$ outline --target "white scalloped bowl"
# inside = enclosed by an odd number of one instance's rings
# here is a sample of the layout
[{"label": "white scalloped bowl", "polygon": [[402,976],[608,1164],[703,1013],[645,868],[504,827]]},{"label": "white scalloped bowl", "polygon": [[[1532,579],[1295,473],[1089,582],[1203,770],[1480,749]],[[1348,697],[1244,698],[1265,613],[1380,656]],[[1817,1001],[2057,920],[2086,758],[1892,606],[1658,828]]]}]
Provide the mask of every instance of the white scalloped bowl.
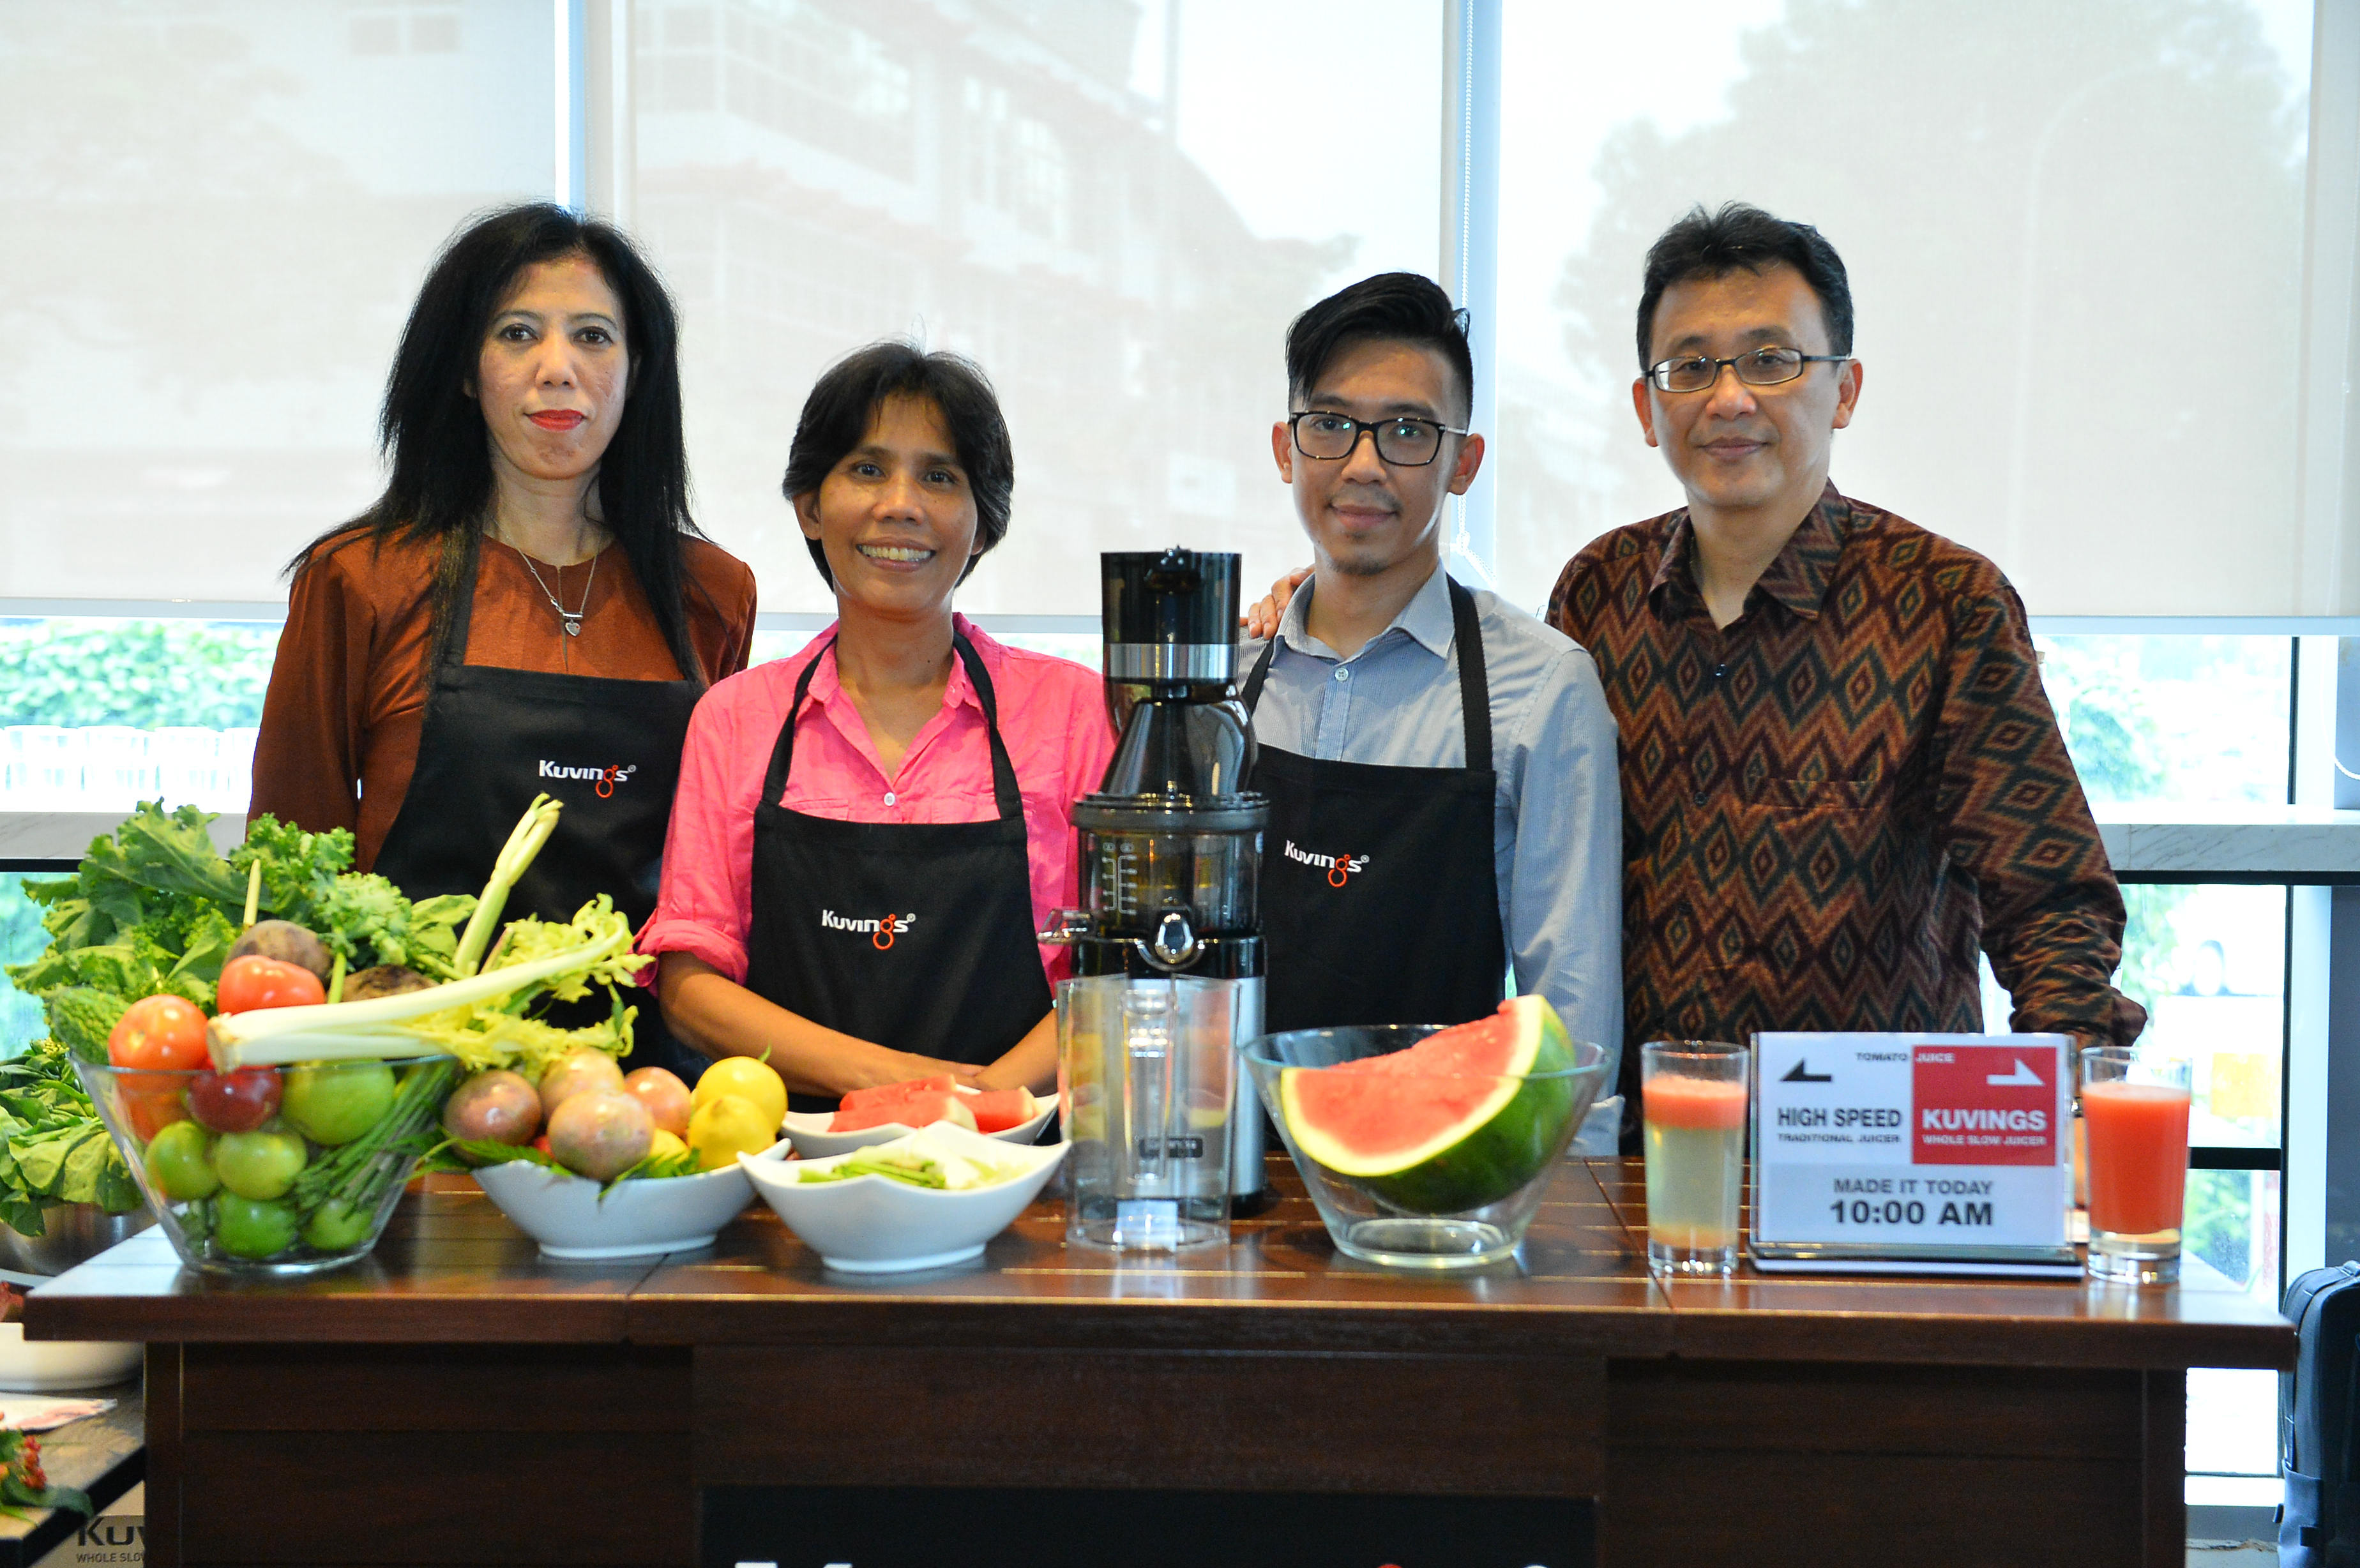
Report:
[{"label": "white scalloped bowl", "polygon": [[0,1390],[38,1392],[100,1387],[122,1381],[138,1370],[145,1346],[133,1342],[26,1341],[21,1323],[0,1323]]},{"label": "white scalloped bowl", "polygon": [[739,1156],[756,1190],[785,1224],[832,1269],[853,1273],[901,1272],[950,1266],[979,1256],[989,1239],[1007,1227],[1035,1197],[1063,1160],[1069,1145],[1020,1145],[938,1123],[930,1131],[969,1157],[1021,1168],[1022,1175],[993,1185],[957,1192],[936,1191],[871,1174],[821,1184],[803,1182],[801,1171],[831,1167],[854,1152],[787,1163]]},{"label": "white scalloped bowl", "polygon": [[[916,1129],[903,1124],[890,1123],[851,1132],[833,1133],[827,1130],[834,1112],[789,1113],[784,1116],[783,1128],[797,1151],[806,1160],[830,1157],[899,1138]],[[1054,1094],[1035,1096],[1040,1107],[1034,1116],[1015,1127],[982,1136],[1001,1143],[1031,1145],[1050,1118],[1058,1113],[1060,1098]]]},{"label": "white scalloped bowl", "polygon": [[[754,1198],[745,1162],[683,1177],[627,1180],[600,1200],[602,1183],[522,1160],[486,1167],[473,1173],[491,1203],[538,1243],[543,1255],[561,1260],[597,1260],[693,1250],[712,1244],[720,1228],[746,1209]],[[759,1165],[782,1162],[791,1145],[784,1138],[760,1153],[738,1158]]]}]

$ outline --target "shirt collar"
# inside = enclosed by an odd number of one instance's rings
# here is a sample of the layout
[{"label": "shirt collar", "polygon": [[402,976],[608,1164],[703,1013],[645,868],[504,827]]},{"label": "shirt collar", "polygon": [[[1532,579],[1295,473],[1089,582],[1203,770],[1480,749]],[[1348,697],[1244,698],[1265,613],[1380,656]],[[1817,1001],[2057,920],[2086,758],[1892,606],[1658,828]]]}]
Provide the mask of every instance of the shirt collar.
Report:
[{"label": "shirt collar", "polygon": [[[1455,624],[1449,598],[1448,576],[1438,561],[1432,573],[1384,630],[1364,646],[1363,652],[1397,629],[1439,658],[1448,658],[1452,645]],[[1288,649],[1334,660],[1339,656],[1307,632],[1307,612],[1316,584],[1316,578],[1291,599],[1283,614],[1276,638]]]},{"label": "shirt collar", "polygon": [[[1816,619],[1846,539],[1852,508],[1830,481],[1819,498],[1756,583],[1754,588],[1800,618]],[[1661,604],[1660,594],[1677,591],[1693,598],[1699,597],[1692,563],[1694,528],[1686,508],[1675,513],[1663,542],[1662,554],[1647,591],[1651,601]]]},{"label": "shirt collar", "polygon": [[[825,709],[842,696],[836,659],[814,653],[820,662],[813,674],[808,698]],[[980,698],[967,672],[965,661],[954,654],[945,692],[945,708],[966,706],[980,711]],[[961,615],[954,614],[954,629],[967,637],[998,685],[998,663],[1001,647]],[[837,632],[836,624],[832,624],[815,637],[810,648],[825,651]]]}]

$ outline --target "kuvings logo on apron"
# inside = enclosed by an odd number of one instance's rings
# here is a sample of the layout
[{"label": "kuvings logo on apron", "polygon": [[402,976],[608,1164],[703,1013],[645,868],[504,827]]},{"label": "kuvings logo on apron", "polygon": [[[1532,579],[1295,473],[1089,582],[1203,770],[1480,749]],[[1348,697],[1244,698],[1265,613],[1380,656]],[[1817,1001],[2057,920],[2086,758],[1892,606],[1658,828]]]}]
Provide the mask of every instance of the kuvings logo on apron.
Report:
[{"label": "kuvings logo on apron", "polygon": [[916,913],[869,918],[849,917],[839,914],[831,909],[822,908],[819,922],[823,929],[870,934],[873,946],[881,951],[890,949],[896,937],[912,928],[918,918]]},{"label": "kuvings logo on apron", "polygon": [[1312,867],[1326,869],[1328,885],[1339,888],[1346,887],[1350,877],[1366,869],[1371,862],[1368,855],[1330,855],[1309,853],[1299,848],[1290,838],[1283,844],[1283,853],[1288,858]]},{"label": "kuvings logo on apron", "polygon": [[539,762],[538,778],[551,779],[574,779],[595,782],[596,795],[603,799],[612,798],[617,785],[628,781],[638,770],[638,764],[620,764],[605,767],[579,767],[561,764],[543,758]]}]

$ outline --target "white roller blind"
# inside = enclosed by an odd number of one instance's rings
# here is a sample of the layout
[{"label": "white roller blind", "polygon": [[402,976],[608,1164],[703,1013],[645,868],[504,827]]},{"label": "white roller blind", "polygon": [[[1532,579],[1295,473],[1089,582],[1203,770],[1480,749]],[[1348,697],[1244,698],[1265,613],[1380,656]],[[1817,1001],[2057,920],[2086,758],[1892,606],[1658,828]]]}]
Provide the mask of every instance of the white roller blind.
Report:
[{"label": "white roller blind", "polygon": [[778,489],[800,404],[822,367],[864,342],[903,333],[977,357],[999,386],[1014,440],[1017,476],[1012,528],[959,593],[967,611],[1083,615],[1097,610],[1097,552],[1174,543],[1246,551],[1251,580],[1301,560],[1306,548],[1270,454],[1268,429],[1284,409],[1283,333],[1291,316],[1331,289],[1374,270],[1437,268],[1442,8],[1429,0],[1364,0],[1350,6],[1225,0],[1014,0],[990,5],[730,0],[635,6],[636,223],[680,295],[698,517],[718,541],[753,562],[765,610],[825,610],[832,605]]},{"label": "white roller blind", "polygon": [[547,3],[321,4],[319,0],[81,0],[0,5],[0,597],[268,600],[283,596],[277,569],[296,546],[371,500],[381,484],[372,428],[384,377],[405,313],[430,258],[456,223],[476,207],[551,194],[554,153],[553,12]]},{"label": "white roller blind", "polygon": [[1837,485],[1996,558],[2038,615],[2292,615],[2305,611],[2295,488],[2311,9],[2307,0],[1991,0],[1969,7],[1904,0],[1703,0],[1672,9],[1507,0],[1503,103],[1499,568],[1513,596],[1536,604],[1571,552],[1600,532],[1679,505],[1679,486],[1639,435],[1627,392],[1637,369],[1633,316],[1647,244],[1688,206],[1741,198],[1822,228],[1851,270],[1865,384],[1858,417],[1834,448]]}]

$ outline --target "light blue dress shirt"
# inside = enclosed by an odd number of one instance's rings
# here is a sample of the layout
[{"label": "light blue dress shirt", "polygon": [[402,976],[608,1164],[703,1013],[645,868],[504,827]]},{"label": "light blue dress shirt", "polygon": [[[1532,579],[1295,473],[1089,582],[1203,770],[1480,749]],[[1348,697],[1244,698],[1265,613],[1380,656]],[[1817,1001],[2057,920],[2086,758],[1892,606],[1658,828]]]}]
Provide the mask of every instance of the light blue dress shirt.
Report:
[{"label": "light blue dress shirt", "polygon": [[[1567,637],[1486,590],[1472,589],[1484,648],[1497,780],[1492,838],[1501,919],[1519,994],[1544,995],[1576,1038],[1595,1041],[1609,1053],[1611,1093],[1622,1044],[1621,831],[1616,730],[1590,656]],[[1457,769],[1465,766],[1465,738],[1447,577],[1438,568],[1390,626],[1348,659],[1307,633],[1306,617],[1317,579],[1304,583],[1283,614],[1274,656],[1252,719],[1257,742],[1316,759],[1394,767]],[[1242,644],[1238,669],[1240,688],[1264,645]]]}]

